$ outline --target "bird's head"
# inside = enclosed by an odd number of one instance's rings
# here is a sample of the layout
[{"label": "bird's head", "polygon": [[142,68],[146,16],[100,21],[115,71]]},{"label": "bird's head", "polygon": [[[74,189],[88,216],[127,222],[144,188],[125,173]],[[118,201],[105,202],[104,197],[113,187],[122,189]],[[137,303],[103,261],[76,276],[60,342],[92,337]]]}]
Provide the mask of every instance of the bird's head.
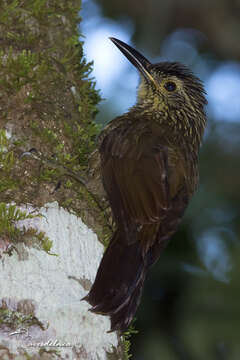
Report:
[{"label": "bird's head", "polygon": [[141,76],[141,80],[138,88],[137,105],[144,112],[158,113],[168,115],[161,117],[177,123],[181,128],[185,125],[181,122],[189,121],[198,125],[204,127],[205,123],[205,119],[204,106],[207,102],[205,96],[205,92],[201,81],[185,66],[176,62],[164,62],[153,64],[137,51],[130,46],[119,40],[114,38],[110,38],[112,41],[138,70]]}]

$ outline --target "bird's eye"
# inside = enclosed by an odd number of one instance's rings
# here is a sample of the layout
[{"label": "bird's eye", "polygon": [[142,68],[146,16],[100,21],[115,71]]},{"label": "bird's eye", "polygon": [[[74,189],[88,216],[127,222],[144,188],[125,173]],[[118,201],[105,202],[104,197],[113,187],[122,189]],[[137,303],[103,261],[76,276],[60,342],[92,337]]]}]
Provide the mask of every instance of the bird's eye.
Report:
[{"label": "bird's eye", "polygon": [[175,82],[171,81],[169,81],[165,83],[164,86],[167,91],[172,92],[176,90],[176,86]]}]

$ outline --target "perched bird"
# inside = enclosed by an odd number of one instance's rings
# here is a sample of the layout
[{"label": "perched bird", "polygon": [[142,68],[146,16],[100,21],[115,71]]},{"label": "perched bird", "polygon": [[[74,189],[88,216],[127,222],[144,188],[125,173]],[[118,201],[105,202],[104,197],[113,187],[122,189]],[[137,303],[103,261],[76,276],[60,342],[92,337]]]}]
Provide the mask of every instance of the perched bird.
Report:
[{"label": "perched bird", "polygon": [[110,316],[111,322],[111,331],[126,330],[133,318],[140,300],[147,271],[156,261],[170,238],[174,234],[198,182],[198,154],[206,122],[204,107],[206,103],[205,94],[201,81],[186,67],[176,62],[164,62],[152,64],[136,50],[118,39],[109,38],[138,70],[141,77],[137,95],[137,102],[128,112],[112,120],[101,133],[99,139],[100,168],[104,188],[108,198],[116,225],[116,230],[102,259],[95,280],[89,293],[85,298],[92,306],[91,311]]}]

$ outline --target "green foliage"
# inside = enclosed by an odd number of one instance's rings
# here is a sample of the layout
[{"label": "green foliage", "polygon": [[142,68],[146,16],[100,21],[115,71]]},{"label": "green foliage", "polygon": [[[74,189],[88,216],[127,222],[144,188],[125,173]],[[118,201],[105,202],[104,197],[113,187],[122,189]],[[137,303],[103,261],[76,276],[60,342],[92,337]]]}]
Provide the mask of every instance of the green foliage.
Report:
[{"label": "green foliage", "polygon": [[35,325],[39,326],[42,330],[45,330],[43,324],[32,314],[24,314],[18,311],[14,311],[9,309],[5,306],[1,306],[3,307],[0,307],[0,325],[3,325],[8,327],[13,330],[18,330],[16,329],[22,328],[26,329],[30,326]]},{"label": "green foliage", "polygon": [[54,256],[58,256],[59,255],[50,252],[50,251],[52,247],[53,241],[48,238],[45,234],[44,232],[39,232],[35,231],[35,235],[41,245],[42,249],[47,253],[50,255]]},{"label": "green foliage", "polygon": [[7,58],[6,60],[6,55],[3,50],[0,53],[0,67],[3,71],[9,75],[5,78],[4,76],[0,78],[0,87],[4,88],[5,92],[12,93],[14,89],[14,91],[18,91],[25,85],[32,82],[36,79],[36,72],[33,71],[33,69],[39,62],[38,58],[38,54],[33,53],[29,50],[23,50],[18,55],[14,54],[13,48],[10,46]]},{"label": "green foliage", "polygon": [[124,351],[124,360],[127,360],[131,358],[133,356],[130,353],[131,341],[130,343],[131,336],[137,334],[138,332],[134,327],[132,324],[125,333],[124,331],[123,337]]},{"label": "green foliage", "polygon": [[22,220],[31,219],[41,215],[39,215],[27,214],[26,212],[21,210],[14,205],[8,205],[4,203],[0,203],[0,235],[4,235],[11,238],[16,238],[22,233],[20,229],[16,227],[18,222]]},{"label": "green foliage", "polygon": [[6,135],[6,131],[2,129],[0,129],[0,170],[8,173],[10,172],[14,164],[14,157],[13,152],[9,152],[8,149],[9,142]]},{"label": "green foliage", "polygon": [[15,188],[16,186],[16,181],[12,178],[11,174],[11,170],[13,169],[15,161],[13,152],[8,150],[9,144],[9,142],[6,135],[6,131],[0,128],[0,193],[5,190],[11,188]]},{"label": "green foliage", "polygon": [[[47,144],[49,152],[55,154],[61,164],[69,164],[80,169],[87,167],[87,158],[95,146],[95,139],[100,130],[94,122],[92,117],[97,113],[96,105],[100,99],[99,93],[95,89],[95,83],[87,79],[92,70],[92,63],[87,63],[83,56],[82,42],[79,41],[78,24],[80,20],[78,14],[80,7],[80,1],[52,1],[50,5],[45,0],[32,1],[20,1],[16,0],[10,3],[4,1],[0,3],[0,28],[2,23],[5,36],[3,40],[3,44],[0,54],[0,93],[16,96],[20,91],[23,104],[31,105],[31,112],[38,114],[30,122],[34,138],[40,138],[42,143]],[[67,22],[68,30],[59,32],[59,28],[63,26],[63,20]],[[67,103],[63,105],[66,97]],[[37,50],[40,45],[41,51]],[[63,101],[59,101],[62,97]]]},{"label": "green foliage", "polygon": [[[38,188],[49,183],[55,183],[63,175],[61,169],[67,167],[71,172],[80,173],[87,168],[89,154],[95,149],[95,139],[99,132],[99,128],[93,120],[97,110],[96,106],[100,99],[99,93],[95,88],[95,83],[89,76],[92,70],[92,63],[87,63],[83,55],[83,43],[79,39],[79,13],[81,2],[77,0],[72,1],[54,0],[49,3],[43,0],[15,0],[10,3],[6,1],[0,2],[0,30],[2,34],[0,57],[0,93],[1,103],[5,105],[1,110],[1,124],[2,128],[11,118],[11,125],[18,129],[21,122],[20,132],[15,133],[9,143],[5,146],[7,150],[0,151],[0,190],[3,199],[8,203],[13,199],[17,203],[23,203],[27,200],[38,206],[36,192],[41,193]],[[61,189],[68,190],[67,196],[61,196],[60,205],[70,207],[77,213],[83,211],[75,206],[75,199],[84,199],[90,206],[87,193],[79,189],[75,182],[68,182]],[[28,157],[20,158],[16,154],[28,149],[29,139],[43,155],[50,159],[56,160],[56,166],[42,166],[39,170],[39,165]],[[29,165],[25,174],[23,171],[25,164]],[[3,129],[1,135],[7,141]],[[19,192],[20,187],[25,190]]]},{"label": "green foliage", "polygon": [[[36,218],[42,215],[38,213],[36,214],[28,213],[19,209],[16,205],[12,204],[9,205],[1,202],[0,205],[0,236],[6,237],[14,243],[19,242],[19,241],[23,242],[28,246],[32,246],[43,250],[50,255],[58,256],[50,252],[52,245],[52,241],[48,238],[44,232],[37,230],[31,227],[26,229],[25,226],[19,227],[18,222],[23,220]],[[30,242],[27,240],[30,239]]]}]

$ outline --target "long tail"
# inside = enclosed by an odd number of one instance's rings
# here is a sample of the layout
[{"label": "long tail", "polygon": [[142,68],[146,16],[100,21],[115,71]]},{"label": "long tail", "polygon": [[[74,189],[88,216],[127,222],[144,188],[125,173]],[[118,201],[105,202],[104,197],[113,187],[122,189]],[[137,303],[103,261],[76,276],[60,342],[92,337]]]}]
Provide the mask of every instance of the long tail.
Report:
[{"label": "long tail", "polygon": [[152,227],[156,225],[147,225],[137,234],[133,235],[133,240],[129,245],[119,230],[115,233],[108,248],[104,254],[97,273],[95,280],[89,293],[84,299],[92,306],[91,311],[97,313],[110,316],[111,320],[111,331],[119,330],[122,332],[127,329],[134,316],[140,301],[147,270],[159,257],[162,250],[165,246],[168,239],[163,237],[159,239],[156,235],[155,241],[147,251],[143,252],[142,240],[146,240],[150,233],[152,237]]},{"label": "long tail", "polygon": [[89,293],[84,299],[92,305],[91,311],[110,316],[111,320],[111,331],[119,330],[124,331],[129,325],[132,320],[135,313],[141,297],[144,282],[147,268],[147,256],[142,254],[139,240],[129,245],[122,238],[119,230],[114,235],[112,240],[102,259],[93,285]]}]

